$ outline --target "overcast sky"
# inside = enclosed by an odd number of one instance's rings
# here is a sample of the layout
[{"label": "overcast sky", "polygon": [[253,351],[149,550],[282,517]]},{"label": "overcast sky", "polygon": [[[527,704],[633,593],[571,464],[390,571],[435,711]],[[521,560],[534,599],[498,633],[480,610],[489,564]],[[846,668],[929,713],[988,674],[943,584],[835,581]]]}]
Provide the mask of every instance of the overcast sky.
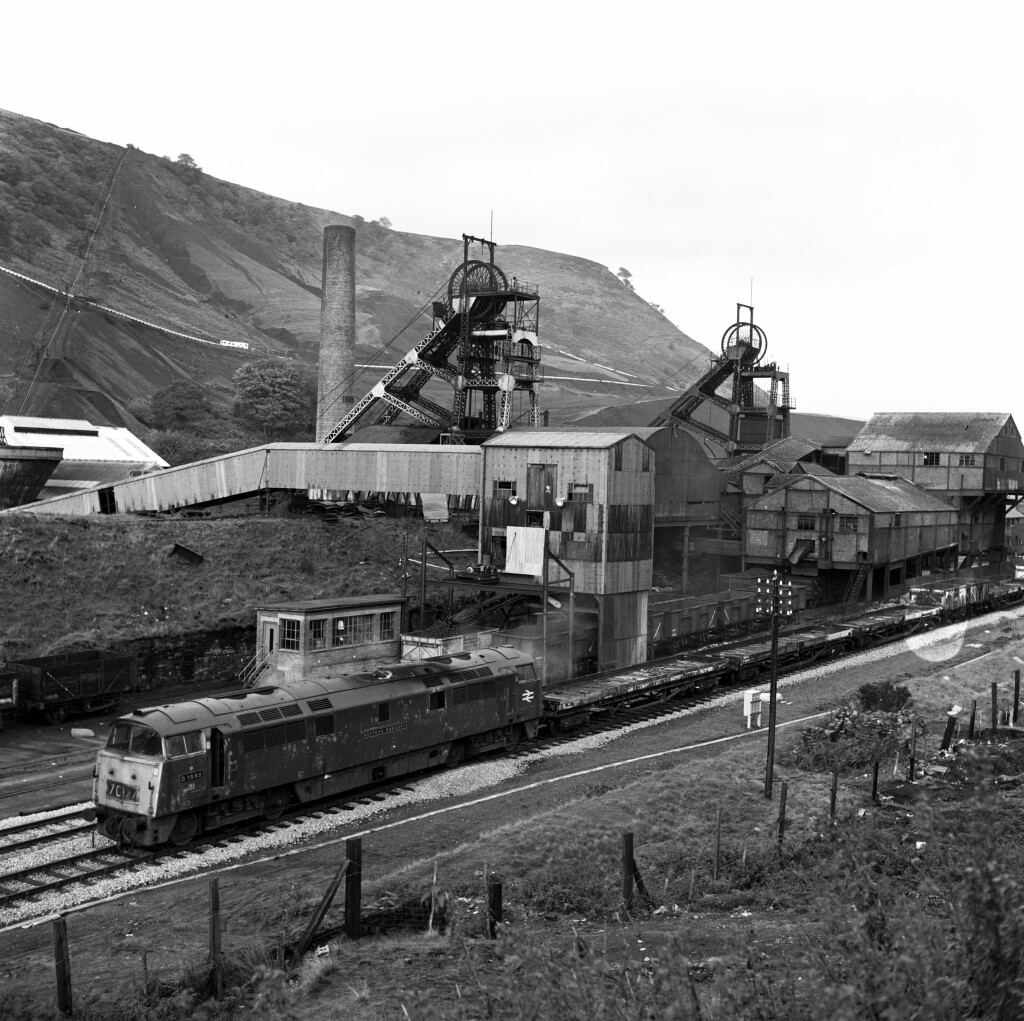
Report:
[{"label": "overcast sky", "polygon": [[14,7],[3,15],[7,44],[0,66],[0,106],[102,139],[173,157],[187,151],[212,175],[296,201],[373,219],[386,215],[397,230],[448,237],[488,233],[493,210],[495,241],[567,252],[630,271],[638,293],[661,306],[680,328],[715,351],[739,301],[752,303],[773,357],[790,369],[796,409],[862,418],[881,410],[1009,410],[1024,427],[1024,352],[1018,294],[1022,284],[1021,35],[1024,7],[1018,3],[873,2],[589,3],[302,3],[96,3]]}]

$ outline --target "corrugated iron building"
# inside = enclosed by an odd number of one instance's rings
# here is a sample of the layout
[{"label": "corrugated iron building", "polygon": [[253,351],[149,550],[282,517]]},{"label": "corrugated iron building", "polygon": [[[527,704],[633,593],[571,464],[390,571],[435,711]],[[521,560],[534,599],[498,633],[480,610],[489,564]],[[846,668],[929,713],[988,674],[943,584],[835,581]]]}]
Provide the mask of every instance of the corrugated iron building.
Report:
[{"label": "corrugated iron building", "polygon": [[[494,436],[482,445],[483,457],[480,532],[480,556],[511,573],[531,573],[537,560],[537,539],[573,573],[576,594],[592,597],[598,620],[598,669],[636,664],[646,659],[647,601],[652,579],[655,491],[655,451],[629,428],[585,432],[551,429],[521,429]],[[564,583],[568,578],[554,563],[549,563],[549,583]]]},{"label": "corrugated iron building", "polygon": [[797,476],[753,501],[747,510],[744,531],[744,553],[747,565],[770,568],[815,578],[824,599],[856,599],[866,584],[866,599],[881,598],[913,579],[954,569],[958,530],[958,512],[948,501],[901,478],[818,476]]},{"label": "corrugated iron building", "polygon": [[28,416],[0,415],[0,430],[6,447],[12,452],[19,448],[60,448],[63,454],[34,498],[40,500],[78,493],[100,484],[113,483],[168,467],[168,463],[126,428],[92,425],[89,421]]},{"label": "corrugated iron building", "polygon": [[889,412],[874,414],[847,449],[847,472],[902,476],[952,502],[959,512],[958,540],[961,568],[987,562],[995,566],[1004,559],[1006,510],[1016,505],[1024,494],[1024,443],[1010,413],[953,412]]}]

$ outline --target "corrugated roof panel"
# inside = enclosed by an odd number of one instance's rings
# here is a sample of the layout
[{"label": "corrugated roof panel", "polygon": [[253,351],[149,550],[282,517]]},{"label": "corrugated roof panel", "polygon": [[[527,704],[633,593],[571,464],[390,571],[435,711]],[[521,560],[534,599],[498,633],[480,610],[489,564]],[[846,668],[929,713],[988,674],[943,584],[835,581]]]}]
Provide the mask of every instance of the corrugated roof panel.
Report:
[{"label": "corrugated roof panel", "polygon": [[12,446],[37,446],[43,444],[63,447],[64,461],[123,463],[126,467],[125,476],[131,468],[167,467],[168,463],[125,427],[94,426],[83,420],[36,418],[17,416],[0,416],[0,424],[3,428],[8,444]]},{"label": "corrugated roof panel", "polygon": [[4,426],[6,430],[12,430],[16,427],[24,429],[46,429],[91,430],[97,428],[87,421],[81,420],[50,418],[43,418],[32,416],[19,416],[1,415],[0,424]]},{"label": "corrugated roof panel", "polygon": [[607,430],[583,431],[556,429],[516,429],[490,437],[483,445],[490,447],[533,447],[556,448],[606,448],[611,447],[636,434],[635,429],[626,428],[619,430]]},{"label": "corrugated roof panel", "polygon": [[874,414],[847,448],[851,451],[876,453],[901,451],[912,452],[940,451],[962,453],[981,453],[989,447],[1011,417],[1007,412],[887,412]]},{"label": "corrugated roof panel", "polygon": [[872,512],[956,511],[950,503],[902,478],[884,478],[857,476],[839,476],[827,477],[813,476],[815,483],[830,489],[860,504]]}]

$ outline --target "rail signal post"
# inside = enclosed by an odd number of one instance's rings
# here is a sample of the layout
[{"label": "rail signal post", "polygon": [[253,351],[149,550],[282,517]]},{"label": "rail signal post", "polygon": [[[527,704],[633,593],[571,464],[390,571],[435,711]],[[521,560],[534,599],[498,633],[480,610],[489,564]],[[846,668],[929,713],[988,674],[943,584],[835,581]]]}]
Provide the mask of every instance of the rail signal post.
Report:
[{"label": "rail signal post", "polygon": [[760,614],[770,616],[771,622],[770,683],[767,759],[764,792],[767,799],[772,799],[775,744],[777,684],[778,644],[779,623],[780,617],[792,617],[792,584],[781,577],[777,571],[773,571],[771,578],[758,578],[756,611]]}]

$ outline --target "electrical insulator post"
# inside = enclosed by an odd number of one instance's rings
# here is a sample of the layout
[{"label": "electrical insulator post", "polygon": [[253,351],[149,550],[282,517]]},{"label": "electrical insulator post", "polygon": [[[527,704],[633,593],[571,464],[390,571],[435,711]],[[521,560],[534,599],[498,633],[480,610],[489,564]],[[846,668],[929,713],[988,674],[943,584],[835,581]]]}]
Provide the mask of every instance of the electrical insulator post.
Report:
[{"label": "electrical insulator post", "polygon": [[771,800],[773,783],[776,719],[778,647],[779,622],[781,617],[791,617],[793,612],[792,584],[781,577],[777,571],[773,571],[771,578],[758,578],[756,612],[771,617],[770,682],[767,762],[764,789],[765,797]]}]

